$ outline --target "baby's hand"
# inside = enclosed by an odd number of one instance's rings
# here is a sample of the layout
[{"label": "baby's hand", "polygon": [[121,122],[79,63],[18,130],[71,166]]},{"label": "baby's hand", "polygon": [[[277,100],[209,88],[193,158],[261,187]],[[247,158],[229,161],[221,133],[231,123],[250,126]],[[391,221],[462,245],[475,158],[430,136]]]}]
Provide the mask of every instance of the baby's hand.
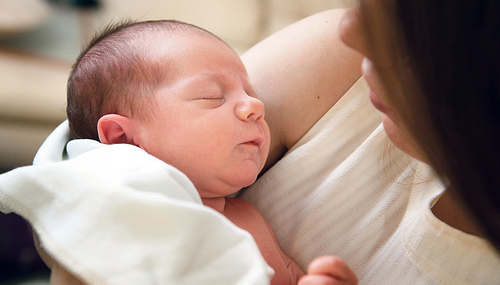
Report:
[{"label": "baby's hand", "polygon": [[308,266],[307,275],[303,276],[298,282],[297,285],[311,285],[315,284],[328,285],[338,285],[342,284],[349,285],[357,285],[358,281],[357,277],[353,271],[349,268],[343,260],[335,256],[321,256],[312,261]]}]

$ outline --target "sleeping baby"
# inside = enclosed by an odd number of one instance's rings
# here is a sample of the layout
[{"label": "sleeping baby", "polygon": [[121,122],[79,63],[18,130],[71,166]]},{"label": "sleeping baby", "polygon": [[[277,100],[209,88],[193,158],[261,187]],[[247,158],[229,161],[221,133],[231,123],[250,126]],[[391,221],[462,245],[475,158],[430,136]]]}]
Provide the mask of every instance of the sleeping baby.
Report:
[{"label": "sleeping baby", "polygon": [[[251,234],[266,262],[275,271],[270,284],[295,284],[305,274],[281,249],[272,230],[267,222],[255,208],[246,201],[228,196],[253,183],[264,166],[268,154],[271,137],[265,118],[264,105],[258,98],[248,80],[245,68],[238,55],[224,42],[209,32],[193,25],[171,20],[162,21],[126,22],[108,27],[93,40],[76,61],[68,82],[68,103],[67,110],[71,142],[90,139],[106,145],[123,145],[134,146],[181,171],[192,182],[204,205],[220,213],[235,225]],[[76,269],[51,261],[53,283],[82,282],[71,273]],[[331,279],[352,274],[345,265],[321,270],[327,271],[324,276]],[[209,248],[212,244],[208,241],[203,245]],[[51,260],[51,256],[45,256],[45,260]]]}]

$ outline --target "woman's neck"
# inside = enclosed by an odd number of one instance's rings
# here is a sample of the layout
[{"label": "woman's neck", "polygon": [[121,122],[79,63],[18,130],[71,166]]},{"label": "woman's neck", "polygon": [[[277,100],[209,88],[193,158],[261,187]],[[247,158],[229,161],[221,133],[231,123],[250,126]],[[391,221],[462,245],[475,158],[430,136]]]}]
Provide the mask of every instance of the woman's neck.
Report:
[{"label": "woman's neck", "polygon": [[469,213],[465,210],[463,206],[454,199],[450,193],[447,189],[432,208],[433,214],[440,220],[450,226],[463,232],[480,237],[484,237],[470,217]]}]

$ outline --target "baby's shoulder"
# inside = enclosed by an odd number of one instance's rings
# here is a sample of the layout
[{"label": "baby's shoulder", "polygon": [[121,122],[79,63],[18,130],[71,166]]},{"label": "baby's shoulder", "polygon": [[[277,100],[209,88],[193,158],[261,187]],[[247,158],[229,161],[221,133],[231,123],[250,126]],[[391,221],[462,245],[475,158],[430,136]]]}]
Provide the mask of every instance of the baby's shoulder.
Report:
[{"label": "baby's shoulder", "polygon": [[251,216],[256,215],[257,215],[261,216],[260,212],[252,205],[248,202],[242,199],[238,198],[226,197],[226,203],[225,207],[224,212],[231,211],[231,212],[245,214],[246,216],[251,215]]},{"label": "baby's shoulder", "polygon": [[248,230],[250,228],[263,227],[267,228],[267,223],[264,218],[256,208],[248,202],[244,200],[238,198],[234,198],[226,197],[226,203],[223,214],[231,221],[241,228]]}]

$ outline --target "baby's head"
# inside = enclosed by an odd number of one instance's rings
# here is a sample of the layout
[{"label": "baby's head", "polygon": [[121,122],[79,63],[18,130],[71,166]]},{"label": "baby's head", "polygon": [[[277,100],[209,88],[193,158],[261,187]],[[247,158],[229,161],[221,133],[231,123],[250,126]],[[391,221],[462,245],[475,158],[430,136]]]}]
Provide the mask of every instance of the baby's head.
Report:
[{"label": "baby's head", "polygon": [[[216,36],[205,30],[196,26],[172,20],[137,22],[127,21],[108,26],[92,40],[86,49],[81,52],[74,65],[68,81],[67,92],[67,113],[72,139],[86,138],[98,140],[97,127],[97,122],[103,115],[111,113],[127,114],[129,116],[146,118],[151,112],[151,106],[154,92],[174,70],[168,69],[168,63],[158,61],[159,54],[155,54],[155,45],[159,45],[170,40],[168,35],[183,34],[190,34],[217,38]],[[163,39],[158,38],[163,35]]]},{"label": "baby's head", "polygon": [[151,21],[136,23],[127,23],[109,28],[84,51],[75,64],[68,83],[68,117],[72,138],[86,138],[99,140],[104,144],[126,143],[135,145],[184,172],[196,186],[202,197],[217,197],[230,194],[252,183],[264,165],[269,148],[270,139],[269,130],[264,120],[264,106],[258,99],[248,80],[245,68],[239,57],[228,45],[212,34],[198,27],[174,21]]}]

